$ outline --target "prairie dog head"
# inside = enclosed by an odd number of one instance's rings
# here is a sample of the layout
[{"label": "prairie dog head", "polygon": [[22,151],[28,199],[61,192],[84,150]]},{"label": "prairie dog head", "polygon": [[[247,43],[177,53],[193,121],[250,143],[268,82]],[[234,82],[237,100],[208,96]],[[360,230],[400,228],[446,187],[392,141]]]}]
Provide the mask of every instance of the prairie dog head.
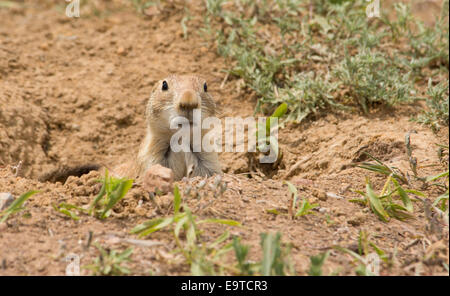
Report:
[{"label": "prairie dog head", "polygon": [[191,123],[193,118],[193,109],[201,109],[202,119],[216,114],[216,106],[211,95],[209,94],[208,89],[207,82],[203,79],[193,75],[171,75],[157,82],[153,89],[147,106],[146,115],[148,127],[155,131],[166,132],[170,132],[170,121],[177,116],[181,116],[187,118]]}]

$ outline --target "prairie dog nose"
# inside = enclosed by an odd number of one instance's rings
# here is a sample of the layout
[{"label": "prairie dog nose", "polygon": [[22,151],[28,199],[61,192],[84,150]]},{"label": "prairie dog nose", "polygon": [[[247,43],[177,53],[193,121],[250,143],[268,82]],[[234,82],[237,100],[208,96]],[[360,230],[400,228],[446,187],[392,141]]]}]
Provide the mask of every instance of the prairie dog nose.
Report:
[{"label": "prairie dog nose", "polygon": [[180,109],[193,109],[198,108],[200,104],[198,96],[191,90],[187,90],[182,93],[180,100],[178,105]]}]

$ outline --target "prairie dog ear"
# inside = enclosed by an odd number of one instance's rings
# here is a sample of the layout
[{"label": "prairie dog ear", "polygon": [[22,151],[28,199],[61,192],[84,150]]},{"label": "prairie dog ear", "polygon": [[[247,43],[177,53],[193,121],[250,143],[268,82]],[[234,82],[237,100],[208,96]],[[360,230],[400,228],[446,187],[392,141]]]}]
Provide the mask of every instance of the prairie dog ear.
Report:
[{"label": "prairie dog ear", "polygon": [[157,92],[158,92],[159,86],[160,85],[162,81],[161,80],[154,83],[154,84],[148,97],[146,101],[145,100],[146,112],[147,116],[151,113],[152,105],[152,101],[154,98]]},{"label": "prairie dog ear", "polygon": [[161,85],[162,81],[163,80],[160,80],[155,83],[154,84],[151,90],[150,96],[151,98],[151,95],[159,90],[159,86]]}]

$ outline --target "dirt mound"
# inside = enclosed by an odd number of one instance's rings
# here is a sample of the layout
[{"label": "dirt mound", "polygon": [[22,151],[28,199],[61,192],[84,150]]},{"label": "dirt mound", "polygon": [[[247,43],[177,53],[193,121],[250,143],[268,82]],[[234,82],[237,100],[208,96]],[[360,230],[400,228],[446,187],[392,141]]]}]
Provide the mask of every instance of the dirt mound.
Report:
[{"label": "dirt mound", "polygon": [[0,164],[17,164],[21,161],[21,167],[19,170],[20,175],[33,176],[41,170],[46,168],[50,162],[47,154],[49,149],[48,117],[46,113],[32,103],[22,98],[20,92],[13,88],[3,88],[3,92],[0,98]]}]

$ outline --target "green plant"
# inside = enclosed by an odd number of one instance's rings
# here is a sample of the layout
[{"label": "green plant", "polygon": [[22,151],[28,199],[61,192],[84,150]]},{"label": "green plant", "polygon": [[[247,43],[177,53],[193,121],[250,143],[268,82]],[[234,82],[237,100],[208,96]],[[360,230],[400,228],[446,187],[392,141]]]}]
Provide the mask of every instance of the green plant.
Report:
[{"label": "green plant", "polygon": [[377,255],[379,259],[388,264],[390,264],[389,258],[388,258],[387,254],[374,243],[370,241],[367,233],[362,229],[359,234],[358,243],[358,253],[343,247],[337,246],[332,247],[339,251],[347,254],[352,256],[359,263],[355,271],[357,275],[364,276],[371,276],[378,275],[373,273],[369,267],[369,263],[366,256],[371,254],[370,249],[372,249]]},{"label": "green plant", "polygon": [[288,185],[288,188],[291,194],[291,202],[288,208],[289,213],[291,217],[297,217],[306,215],[310,214],[314,214],[311,210],[319,206],[319,204],[310,204],[306,198],[303,199],[299,207],[298,211],[294,214],[295,210],[297,206],[298,192],[296,187],[291,183],[287,181],[283,182]]},{"label": "green plant", "polygon": [[390,167],[385,164],[380,160],[377,158],[366,152],[362,152],[377,163],[375,163],[363,162],[362,164],[358,165],[358,167],[378,173],[387,176],[391,176],[397,180],[405,184],[409,183],[408,182],[408,181],[403,173],[398,168],[394,167]]},{"label": "green plant", "polygon": [[[446,179],[447,181],[447,185],[444,185],[445,189],[446,189],[444,193],[438,196],[433,203],[433,206],[439,206],[439,209],[444,212],[449,209],[448,208],[449,194],[448,183],[449,175],[449,171],[447,170],[448,171],[439,174],[435,176],[430,176],[425,179],[429,182],[433,182],[439,179]],[[440,185],[442,184],[438,184],[436,185]]]},{"label": "green plant", "polygon": [[254,274],[254,270],[256,265],[251,263],[247,261],[246,260],[249,250],[249,246],[241,244],[240,239],[241,238],[235,237],[233,239],[233,247],[239,271],[239,275],[252,275]]},{"label": "green plant", "polygon": [[[441,195],[437,197],[433,203],[433,206],[439,206],[439,209],[444,212],[448,209],[449,194],[449,190],[446,191],[446,192]],[[440,202],[440,207],[439,205]]]},{"label": "green plant", "polygon": [[[359,191],[355,191],[364,197],[364,199],[353,199],[349,202],[354,202],[369,206],[373,213],[375,213],[383,222],[388,222],[391,217],[401,220],[414,217],[410,213],[414,212],[411,200],[406,192],[399,184],[394,177],[390,174],[380,194],[378,196],[373,189],[368,178],[366,178],[366,192]],[[394,202],[393,197],[398,196],[401,198],[403,205]]]},{"label": "green plant", "polygon": [[91,204],[88,209],[67,203],[52,204],[54,210],[67,216],[74,220],[79,220],[79,217],[76,212],[92,215],[100,219],[104,219],[110,216],[112,208],[122,199],[123,199],[133,184],[133,180],[120,179],[110,176],[106,168],[104,178],[98,181],[102,183],[100,191]]},{"label": "green plant", "polygon": [[358,102],[364,112],[368,113],[370,107],[375,103],[384,103],[388,105],[393,105],[399,102],[410,102],[412,98],[413,89],[411,80],[408,73],[403,74],[398,67],[392,66],[392,62],[381,52],[373,52],[366,48],[363,48],[355,55],[351,57],[346,49],[344,59],[335,69],[335,75],[337,79],[341,80],[343,84],[348,90],[348,95],[353,101]]},{"label": "green plant", "polygon": [[225,271],[236,273],[236,269],[224,263],[222,257],[233,249],[231,243],[223,244],[229,237],[229,232],[226,231],[211,243],[192,244],[187,248],[185,248],[183,252],[188,262],[191,266],[191,274],[196,276],[211,275],[223,275]]},{"label": "green plant", "polygon": [[422,76],[422,70],[437,65],[448,72],[449,58],[448,50],[449,46],[448,8],[449,0],[443,1],[441,13],[433,26],[427,26],[413,17],[409,6],[402,3],[396,3],[394,6],[397,16],[396,20],[392,21],[384,15],[383,20],[390,28],[393,40],[397,41],[403,37],[407,40],[408,47],[402,53],[407,57],[402,63],[417,74]]},{"label": "green plant", "polygon": [[310,257],[310,268],[308,272],[308,275],[313,276],[321,276],[322,274],[322,267],[324,263],[328,257],[330,253],[330,251],[325,252],[325,253]]},{"label": "green plant", "polygon": [[233,220],[217,219],[209,218],[211,219],[198,220],[197,216],[192,215],[190,209],[184,204],[182,204],[181,194],[177,185],[175,185],[173,193],[174,195],[174,211],[173,215],[165,218],[157,218],[146,221],[143,223],[138,225],[131,230],[131,233],[137,234],[141,237],[149,235],[154,232],[161,230],[169,226],[173,226],[173,233],[177,239],[182,228],[185,230],[188,238],[194,238],[198,232],[197,227],[198,224],[209,223],[213,223],[224,224],[232,226],[240,226],[241,224]]},{"label": "green plant", "polygon": [[[221,247],[218,246],[229,237],[229,233],[226,232],[220,236],[212,243],[206,244],[200,240],[200,236],[201,232],[198,226],[205,223],[223,224],[231,226],[242,226],[239,222],[232,220],[208,218],[208,219],[199,220],[197,216],[193,215],[190,209],[182,201],[181,195],[178,186],[175,184],[173,193],[174,195],[174,211],[172,216],[161,218],[157,218],[146,221],[138,225],[131,230],[131,233],[137,234],[141,237],[149,235],[154,232],[170,227],[179,250],[184,256],[186,261],[191,267],[191,271],[193,275],[212,275],[220,272],[215,267],[229,269],[231,268],[220,263],[219,258],[223,255],[231,250],[231,243]],[[180,238],[183,229],[186,240],[184,243]]]},{"label": "green plant", "polygon": [[110,276],[125,275],[130,273],[130,271],[127,267],[122,265],[125,261],[130,261],[130,257],[134,249],[129,248],[121,252],[114,250],[105,249],[95,242],[94,244],[100,252],[100,255],[94,259],[94,261],[89,265],[82,267],[90,270],[93,272],[93,275],[106,275]]},{"label": "green plant", "polygon": [[110,176],[107,169],[105,171],[105,177],[101,180],[102,184],[101,190],[92,203],[88,211],[89,214],[97,217],[103,219],[107,218],[111,213],[111,209],[124,197],[133,184],[133,180],[120,179]]},{"label": "green plant", "polygon": [[423,111],[421,115],[414,119],[416,121],[425,124],[430,125],[434,130],[438,130],[442,126],[449,126],[449,86],[448,82],[441,82],[433,87],[431,77],[428,82],[427,97],[426,102],[428,109],[427,111]]},{"label": "green plant", "polygon": [[234,238],[233,243],[233,248],[235,252],[235,256],[237,260],[238,272],[239,275],[260,275],[264,276],[273,275],[292,275],[296,273],[290,259],[290,252],[291,246],[289,245],[282,246],[280,241],[281,237],[280,233],[272,234],[274,233],[260,233],[261,238],[262,258],[259,262],[249,262],[246,258],[250,247],[241,244],[239,238]]},{"label": "green plant", "polygon": [[307,199],[303,199],[303,200],[299,208],[299,209],[295,215],[295,217],[303,216],[306,215],[311,214],[315,214],[311,210],[319,206],[319,204],[310,204]]},{"label": "green plant", "polygon": [[[221,1],[207,0],[204,21],[204,37],[217,44],[217,52],[229,60],[228,73],[243,80],[247,89],[255,93],[258,99],[255,111],[269,114],[281,103],[288,103],[287,120],[297,122],[323,111],[345,110],[352,111],[358,104],[365,113],[379,104],[393,105],[418,99],[416,84],[425,74],[440,82],[448,80],[448,27],[446,23],[448,1],[444,2],[442,13],[434,27],[427,27],[413,17],[407,4],[395,4],[396,18],[384,14],[379,21],[368,21],[365,11],[367,3],[361,0],[353,1],[321,1],[307,2],[296,0],[236,1]],[[399,43],[403,46],[392,46]],[[387,8],[382,12],[391,10]]]},{"label": "green plant", "polygon": [[18,198],[12,202],[12,203],[8,208],[1,212],[0,213],[0,223],[5,222],[9,217],[11,215],[23,210],[24,209],[23,205],[27,199],[31,197],[33,195],[39,192],[40,191],[36,191],[32,190],[27,192],[23,194]]},{"label": "green plant", "polygon": [[370,249],[372,249],[378,255],[380,259],[386,263],[388,263],[389,259],[386,253],[381,249],[373,242],[368,238],[370,238],[368,233],[364,230],[360,230],[358,240],[358,251],[360,255],[367,255],[370,253]]},{"label": "green plant", "polygon": [[[380,161],[380,160],[365,152],[366,155],[375,161],[375,163],[363,162],[359,167],[388,177],[379,196],[374,192],[368,178],[366,178],[366,192],[355,191],[364,197],[364,200],[358,199],[354,199],[349,201],[360,203],[364,205],[369,205],[372,211],[380,217],[383,221],[387,222],[390,216],[399,219],[413,218],[409,213],[413,213],[413,206],[408,194],[413,194],[417,199],[426,198],[428,197],[422,192],[410,188],[404,189],[399,183],[409,184],[403,172],[394,167],[390,167]],[[448,208],[448,180],[449,172],[448,170],[433,176],[419,177],[417,170],[417,159],[412,156],[412,150],[410,142],[410,133],[408,133],[405,138],[406,147],[411,169],[415,178],[428,186],[433,185],[444,189],[445,191],[434,200],[433,207],[439,206],[440,210],[444,213]],[[448,146],[443,145],[439,145],[439,155],[443,155],[445,150],[448,150]],[[394,203],[392,197],[399,196],[402,201],[403,205]],[[440,179],[445,179],[446,183],[435,182]]]},{"label": "green plant", "polygon": [[261,276],[276,275],[286,275],[290,273],[293,273],[293,269],[292,265],[289,261],[290,246],[288,244],[286,248],[282,248],[280,241],[281,235],[278,231],[276,234],[270,233],[261,233],[261,244],[263,252],[263,257],[261,263]]},{"label": "green plant", "polygon": [[183,34],[183,38],[186,39],[188,38],[188,31],[187,22],[189,22],[192,18],[190,14],[188,9],[186,7],[185,10],[185,15],[182,19],[180,23],[180,24],[182,28]]},{"label": "green plant", "polygon": [[77,214],[73,211],[71,210],[76,210],[80,212],[86,212],[86,210],[80,207],[78,207],[74,205],[66,203],[60,203],[59,205],[53,204],[52,205],[55,211],[59,212],[69,217],[74,220],[78,220],[80,219]]},{"label": "green plant", "polygon": [[257,143],[256,147],[257,153],[263,153],[267,158],[272,151],[276,154],[270,157],[274,157],[272,162],[272,166],[278,164],[281,160],[283,156],[282,151],[280,151],[276,135],[273,134],[273,130],[278,128],[279,119],[284,116],[287,111],[287,104],[282,102],[275,110],[266,120],[265,125],[256,124],[256,135]]}]

